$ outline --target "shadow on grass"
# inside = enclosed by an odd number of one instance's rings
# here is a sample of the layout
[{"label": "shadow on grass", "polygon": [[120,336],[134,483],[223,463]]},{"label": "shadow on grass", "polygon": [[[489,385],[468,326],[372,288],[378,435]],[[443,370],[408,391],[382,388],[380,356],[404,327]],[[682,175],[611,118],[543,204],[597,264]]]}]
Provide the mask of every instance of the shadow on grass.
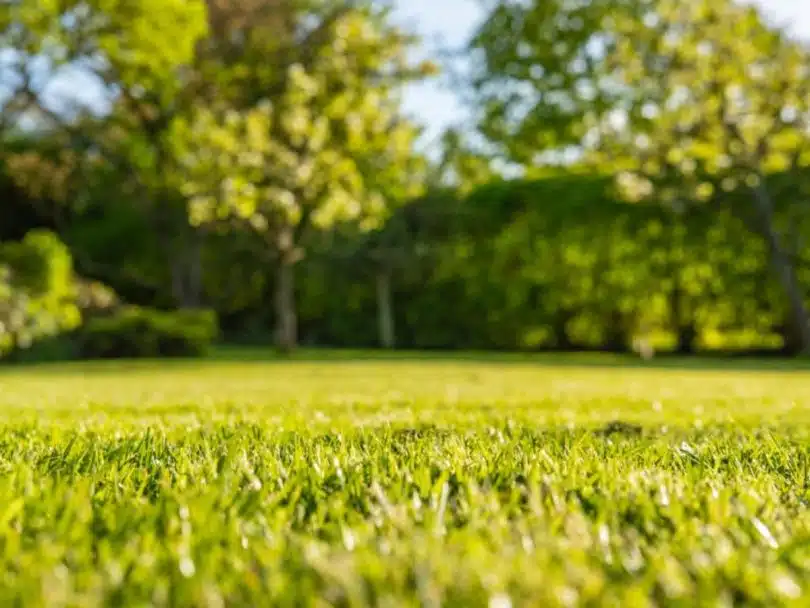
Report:
[{"label": "shadow on grass", "polygon": [[302,349],[284,357],[270,348],[221,346],[212,353],[208,360],[231,362],[302,363],[393,363],[397,362],[459,364],[503,364],[536,365],[546,367],[573,367],[692,370],[765,371],[810,371],[810,359],[785,357],[773,355],[716,355],[680,356],[664,354],[645,361],[636,355],[593,352],[571,352],[521,353],[475,351],[398,351],[339,349]]},{"label": "shadow on grass", "polygon": [[810,372],[810,359],[739,355],[731,356],[709,355],[687,357],[670,355],[661,355],[646,361],[634,355],[590,352],[564,353],[518,353],[463,351],[398,351],[335,349],[301,349],[290,355],[280,355],[273,348],[232,346],[218,346],[205,358],[122,359],[55,361],[19,361],[0,365],[0,372],[25,369],[40,369],[58,373],[74,374],[114,372],[124,369],[156,369],[164,370],[181,367],[185,370],[223,364],[255,364],[272,365],[327,364],[349,365],[413,363],[459,365],[533,366],[552,368],[583,368],[651,370],[802,372]]}]

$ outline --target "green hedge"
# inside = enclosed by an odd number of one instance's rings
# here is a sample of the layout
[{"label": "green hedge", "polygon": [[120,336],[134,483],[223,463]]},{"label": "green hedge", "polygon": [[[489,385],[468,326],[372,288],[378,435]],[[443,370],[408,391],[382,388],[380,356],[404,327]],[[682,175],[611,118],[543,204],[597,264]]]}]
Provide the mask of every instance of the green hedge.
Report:
[{"label": "green hedge", "polygon": [[109,316],[89,320],[76,335],[76,355],[82,359],[107,358],[195,357],[205,355],[218,336],[218,324],[215,312],[204,310],[168,312],[138,307],[126,307]]},{"label": "green hedge", "polygon": [[[589,349],[627,351],[646,339],[661,351],[790,351],[791,335],[785,324],[785,299],[771,272],[765,242],[747,229],[740,212],[748,208],[747,201],[691,209],[679,215],[657,205],[625,203],[614,196],[609,178],[571,174],[540,179],[496,182],[474,192],[447,222],[445,230],[433,229],[428,255],[394,269],[391,277],[398,346],[408,348],[459,348],[516,350]],[[361,274],[331,262],[329,250],[315,251],[304,263],[299,288],[302,334],[334,346],[376,345],[376,305],[372,273]],[[810,235],[810,220],[790,219],[790,198],[780,195],[779,219],[792,225],[800,235]],[[810,246],[801,251],[800,278],[810,294]],[[419,243],[420,234],[414,231],[411,240]]]}]

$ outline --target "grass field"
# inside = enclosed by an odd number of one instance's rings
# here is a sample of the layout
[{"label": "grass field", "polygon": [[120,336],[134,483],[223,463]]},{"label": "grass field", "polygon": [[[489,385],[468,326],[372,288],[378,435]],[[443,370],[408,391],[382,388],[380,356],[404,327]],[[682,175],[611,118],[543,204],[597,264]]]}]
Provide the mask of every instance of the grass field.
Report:
[{"label": "grass field", "polygon": [[604,357],[364,358],[347,354],[279,362],[255,353],[226,352],[206,362],[101,363],[0,368],[0,604],[34,606],[232,606],[236,605],[343,606],[653,606],[810,605],[810,367],[774,363],[670,362],[642,366]]}]

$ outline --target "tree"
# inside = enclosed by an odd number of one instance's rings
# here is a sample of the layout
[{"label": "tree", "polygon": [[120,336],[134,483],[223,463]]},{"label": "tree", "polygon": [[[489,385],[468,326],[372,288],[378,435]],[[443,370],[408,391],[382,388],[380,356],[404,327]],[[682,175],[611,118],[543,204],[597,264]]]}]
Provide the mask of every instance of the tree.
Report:
[{"label": "tree", "polygon": [[[194,306],[200,303],[202,284],[202,234],[188,225],[187,201],[179,190],[181,182],[171,140],[174,122],[194,108],[223,98],[243,107],[267,92],[267,81],[276,71],[268,61],[279,60],[298,45],[306,47],[319,30],[290,26],[316,13],[339,14],[345,7],[317,0],[201,0],[159,3],[125,1],[95,2],[41,3],[35,6],[19,2],[6,3],[0,8],[1,46],[12,50],[8,64],[12,93],[3,108],[8,125],[17,125],[22,117],[33,119],[45,137],[68,155],[71,162],[42,155],[42,146],[31,147],[18,158],[7,158],[18,184],[37,190],[52,182],[51,190],[66,194],[73,204],[80,197],[94,199],[95,209],[109,215],[128,205],[125,215],[139,214],[155,242],[159,257],[169,261],[166,274],[176,306]],[[95,102],[52,95],[51,85],[70,69],[95,84]],[[90,193],[94,172],[75,170],[83,164],[92,164],[96,170],[102,161],[106,188],[113,173],[117,189]],[[78,263],[93,272],[103,272],[101,263],[78,259]],[[163,284],[163,275],[149,282]],[[67,189],[65,174],[74,180]],[[43,174],[61,179],[45,180]]]},{"label": "tree", "polygon": [[[603,170],[616,171],[622,191],[636,200],[649,199],[680,210],[689,205],[711,204],[719,211],[731,207],[767,245],[771,267],[789,303],[790,321],[797,348],[810,352],[810,328],[804,290],[797,277],[795,239],[779,227],[780,219],[772,185],[774,172],[791,174],[795,193],[804,183],[810,156],[810,54],[805,46],[766,24],[756,9],[728,0],[601,0],[589,3],[558,1],[554,2],[500,2],[471,44],[482,53],[476,86],[485,107],[480,128],[509,158],[525,163],[537,162],[545,154],[571,149]],[[503,37],[508,28],[514,28],[516,37]]]},{"label": "tree", "polygon": [[622,159],[618,164],[624,189],[641,198],[654,198],[678,209],[690,204],[709,203],[720,209],[730,206],[766,244],[773,273],[786,297],[797,348],[810,355],[810,323],[806,302],[806,288],[798,280],[796,260],[798,253],[788,233],[780,229],[774,186],[775,173],[788,173],[795,186],[792,198],[806,185],[807,168],[810,164],[810,49],[767,25],[756,9],[727,0],[691,0],[687,2],[660,0],[645,11],[640,19],[620,19],[616,29],[622,41],[607,60],[613,78],[627,91],[620,121],[602,121],[594,147],[597,159]]},{"label": "tree", "polygon": [[471,39],[468,50],[472,63],[470,74],[472,97],[480,133],[502,158],[527,168],[549,161],[549,152],[561,152],[572,146],[579,146],[589,130],[616,101],[620,92],[610,85],[604,59],[618,42],[611,28],[612,21],[635,11],[646,0],[592,0],[587,2],[566,0],[498,0]]},{"label": "tree", "polygon": [[44,122],[54,122],[63,127],[69,115],[86,115],[91,105],[85,100],[55,99],[51,85],[70,68],[80,68],[97,79],[109,95],[135,99],[157,94],[164,102],[185,84],[180,70],[193,59],[198,41],[206,32],[206,14],[204,0],[69,0],[62,2],[28,2],[24,0],[11,0],[0,5],[0,48],[5,49],[4,69],[11,92],[2,109],[6,125],[18,121],[25,112]]},{"label": "tree", "polygon": [[286,352],[294,348],[297,342],[294,270],[304,253],[306,240],[313,229],[325,229],[340,221],[359,220],[364,227],[371,227],[385,215],[389,198],[419,185],[419,175],[413,173],[413,143],[418,131],[400,116],[397,93],[405,82],[429,71],[429,66],[410,66],[405,55],[412,39],[387,24],[387,12],[360,4],[327,14],[311,31],[319,32],[299,53],[276,56],[271,80],[263,81],[268,95],[253,105],[233,103],[200,108],[191,120],[179,123],[175,136],[179,147],[177,152],[189,177],[183,191],[191,199],[190,216],[195,225],[224,222],[260,234],[275,269],[274,307],[277,345]]},{"label": "tree", "polygon": [[[67,195],[66,206],[74,205],[93,194],[93,179],[114,172],[118,188],[114,193],[116,206],[137,201],[165,255],[172,259],[172,234],[182,234],[185,204],[173,203],[171,159],[167,157],[166,133],[168,125],[183,108],[200,39],[207,33],[205,0],[171,0],[167,2],[135,0],[44,2],[33,3],[13,0],[0,6],[0,48],[6,49],[9,96],[2,108],[5,125],[12,130],[26,117],[47,145],[38,145],[18,154],[5,148],[4,155],[16,181],[28,188],[42,189],[43,182],[52,182],[50,189]],[[76,96],[57,95],[55,85],[63,78],[80,78],[91,83],[92,95]],[[55,146],[62,150],[58,157],[43,155],[44,151]],[[44,181],[43,175],[61,179]]]}]

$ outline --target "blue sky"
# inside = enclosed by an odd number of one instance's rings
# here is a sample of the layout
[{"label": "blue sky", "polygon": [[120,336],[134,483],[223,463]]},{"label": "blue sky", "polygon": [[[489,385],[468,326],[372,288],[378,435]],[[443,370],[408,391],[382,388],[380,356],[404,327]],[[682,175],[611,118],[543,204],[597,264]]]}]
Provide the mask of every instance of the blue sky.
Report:
[{"label": "blue sky", "polygon": [[[426,38],[428,47],[441,35],[450,46],[462,43],[481,17],[480,0],[398,0],[398,19],[414,28]],[[462,118],[461,111],[452,92],[434,84],[413,87],[408,93],[406,101],[408,111],[421,122],[427,124],[432,134],[436,132]],[[766,14],[781,25],[787,25],[795,34],[810,38],[810,0],[753,0],[765,10]]]}]

